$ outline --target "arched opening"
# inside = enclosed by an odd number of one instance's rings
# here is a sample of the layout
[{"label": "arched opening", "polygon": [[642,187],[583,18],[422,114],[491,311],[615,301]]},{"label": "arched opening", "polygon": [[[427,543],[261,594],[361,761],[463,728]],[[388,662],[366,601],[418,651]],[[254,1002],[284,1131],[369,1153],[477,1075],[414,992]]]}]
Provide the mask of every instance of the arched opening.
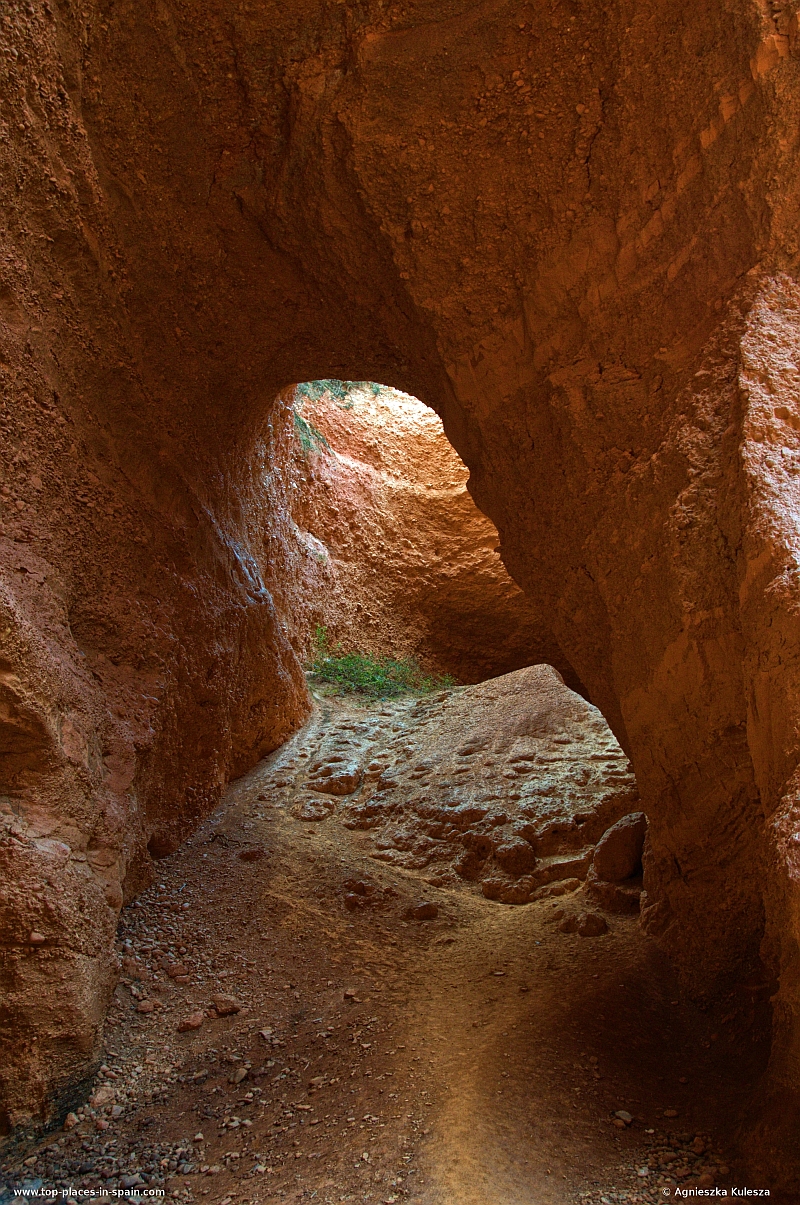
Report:
[{"label": "arched opening", "polygon": [[[512,3],[302,3],[91,0],[80,6],[37,0],[4,6],[3,279],[0,283],[0,509],[3,753],[0,1118],[15,1177],[41,1164],[51,1177],[133,1178],[145,1093],[172,1093],[157,1116],[176,1130],[149,1143],[147,1176],[176,1172],[181,1196],[221,1184],[174,1108],[206,1117],[228,1176],[252,1153],[246,1188],[271,1183],[266,1147],[221,1145],[256,1130],[256,1113],[284,1131],[284,1163],[317,1150],[294,1136],[303,1117],[336,1125],[362,1197],[408,1195],[406,1172],[378,1166],[380,1100],[393,1100],[394,1153],[416,1126],[431,1195],[493,1200],[470,1152],[490,1146],[506,1197],[612,1196],[610,1165],[630,1156],[630,1197],[724,1176],[730,1107],[746,1114],[733,1176],[797,1190],[798,1061],[796,562],[796,181],[784,118],[793,105],[797,21],[789,8],[726,5],[625,11]],[[436,598],[393,589],[405,621],[384,631],[439,674],[455,656],[500,744],[447,746],[448,689],[431,714],[409,694],[366,716],[350,699],[321,699],[341,750],[292,748],[314,710],[302,664],[311,627],[337,625],[368,652],[370,607],[320,623],[290,585],[295,566],[312,580],[317,534],[270,500],[287,460],[266,454],[279,389],[321,376],[383,380],[432,401],[469,472],[472,497],[502,533],[503,564],[535,612],[545,660],[600,710],[632,765],[648,822],[641,932],[607,904],[639,886],[589,875],[561,899],[532,898],[553,883],[530,880],[587,825],[554,816],[553,848],[535,848],[522,831],[532,783],[551,774],[629,774],[619,755],[549,730],[536,737],[500,718],[538,698],[525,658],[509,657],[531,690],[489,698],[507,627],[482,598],[461,609],[458,573],[438,582]],[[379,806],[296,784],[302,762],[340,770],[377,735],[404,769]],[[378,985],[417,1035],[397,1092],[368,1035]],[[506,783],[472,821],[425,792],[467,764]],[[263,989],[285,1028],[275,1035],[223,989],[233,969],[210,952],[202,927],[234,952],[236,976]],[[451,1015],[436,1080],[460,1089],[427,1103],[418,1077],[427,1020]],[[132,1022],[130,1057],[113,1044],[97,1077],[111,997]],[[35,1144],[92,1090],[102,1094],[45,1158]],[[359,1063],[310,1075],[328,1033]],[[315,1113],[333,1079],[336,1091],[365,1102],[364,1112]],[[585,934],[570,902],[592,898],[610,932]],[[276,791],[301,791],[282,811],[252,794],[263,771]],[[132,948],[121,987],[114,938],[122,904]],[[178,876],[192,862],[215,867],[205,896]],[[448,756],[400,756],[438,731]],[[226,825],[201,830],[231,781]],[[209,1066],[174,1065],[208,1040]],[[261,947],[232,941],[262,919]],[[424,919],[428,891],[455,901]],[[327,947],[336,941],[354,955],[337,970]],[[286,406],[276,438],[298,438]],[[299,1016],[322,988],[342,994]],[[512,817],[499,805],[524,780]],[[519,1043],[527,999],[537,1020]],[[338,580],[360,585],[342,555]],[[591,1155],[597,1186],[580,1180]],[[230,1033],[215,1050],[211,1022]],[[619,841],[639,842],[635,819]],[[654,1095],[640,1094],[642,1063]]]},{"label": "arched opening", "polygon": [[[676,1181],[704,1186],[727,1176],[732,1119],[714,1103],[721,1092],[736,1097],[758,1069],[760,1050],[733,1068],[712,1021],[681,997],[668,961],[642,932],[638,921],[646,822],[631,765],[600,712],[564,681],[572,672],[533,607],[502,567],[496,529],[470,500],[466,471],[433,412],[411,396],[375,383],[326,380],[290,387],[276,398],[253,462],[251,503],[238,556],[272,599],[277,628],[306,670],[313,711],[291,736],[228,787],[216,812],[182,843],[155,822],[149,841],[156,879],[123,910],[116,942],[123,970],[105,1025],[103,1060],[89,1102],[70,1116],[68,1136],[39,1155],[38,1169],[52,1179],[59,1161],[94,1183],[230,1197],[243,1182],[267,1200],[406,1200],[422,1204],[445,1190],[453,1201],[541,1201],[555,1190],[598,1203],[610,1193],[644,1202]],[[151,1125],[134,1128],[143,1108]]]},{"label": "arched opening", "polygon": [[373,382],[315,381],[293,387],[280,397],[271,415],[265,456],[270,466],[269,535],[264,551],[268,584],[285,619],[291,645],[304,661],[318,628],[331,648],[416,659],[431,673],[449,674],[464,685],[543,661],[555,664],[570,685],[580,685],[544,622],[503,567],[497,529],[476,507],[467,489],[469,472],[447,439],[440,417],[422,402],[405,393]]}]

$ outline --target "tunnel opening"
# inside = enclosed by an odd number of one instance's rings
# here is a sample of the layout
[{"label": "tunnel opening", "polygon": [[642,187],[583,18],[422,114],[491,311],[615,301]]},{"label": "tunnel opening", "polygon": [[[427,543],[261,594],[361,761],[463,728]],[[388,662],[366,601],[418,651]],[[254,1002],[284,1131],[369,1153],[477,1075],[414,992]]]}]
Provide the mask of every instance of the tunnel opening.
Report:
[{"label": "tunnel opening", "polygon": [[580,689],[579,681],[540,615],[503,566],[497,529],[473,502],[468,490],[469,471],[453,448],[436,411],[405,392],[376,383],[321,380],[296,385],[281,393],[269,418],[266,454],[271,529],[263,551],[267,581],[282,614],[290,642],[302,661],[308,661],[314,642],[321,639],[329,650],[406,659],[434,675],[451,675],[460,683],[474,683],[538,662],[554,663],[570,686]]},{"label": "tunnel opening", "polygon": [[263,757],[249,747],[214,813],[176,825],[170,813],[156,815],[147,839],[148,863],[136,862],[116,936],[120,973],[104,1023],[100,1065],[89,1092],[68,1086],[64,1136],[24,1151],[46,1180],[78,1180],[85,1190],[140,1188],[223,1199],[240,1190],[243,1176],[269,1188],[253,1200],[484,1202],[491,1200],[648,1203],[679,1187],[701,1189],[730,1180],[735,1114],[763,1067],[769,1025],[763,986],[743,987],[709,1013],[685,999],[666,958],[638,926],[648,827],[631,764],[536,609],[502,566],[497,530],[470,498],[467,472],[434,412],[411,395],[376,383],[326,379],[282,389],[270,411],[256,451],[236,559],[271,602],[283,641],[301,666],[313,703],[309,718]]},{"label": "tunnel opening", "polygon": [[[796,501],[797,191],[784,116],[796,107],[797,21],[791,5],[686,6],[681,14],[589,8],[546,16],[529,5],[262,3],[212,6],[96,0],[81,4],[7,4],[2,164],[4,265],[0,304],[3,729],[0,1120],[53,1180],[145,1178],[195,1168],[170,1191],[237,1193],[243,1159],[252,1196],[309,1195],[296,1170],[334,1156],[306,1140],[337,1118],[336,1140],[353,1158],[327,1173],[349,1195],[482,1201],[646,1198],[708,1176],[723,1182],[736,1109],[744,1114],[740,1169],[765,1184],[798,1188],[798,797]],[[527,850],[475,828],[471,877],[432,885],[433,870],[403,866],[424,821],[432,848],[450,849],[462,819],[425,801],[426,755],[382,786],[377,826],[347,828],[325,845],[348,796],[302,787],[313,819],[259,799],[266,757],[276,791],[297,782],[289,739],[309,716],[306,616],[295,632],[289,576],[270,581],[269,540],[264,428],[282,383],[319,373],[371,375],[435,399],[481,506],[503,532],[503,557],[634,763],[647,820],[641,936],[634,915],[607,910],[609,933],[581,934],[572,906],[589,895],[595,859],[576,893],[513,905],[483,895],[484,881],[515,891]],[[60,1121],[97,1066],[111,999],[111,1040],[93,1104],[41,1155],[35,1132]],[[440,721],[409,697],[374,707],[387,746]],[[363,712],[321,696],[344,761],[365,737]],[[467,644],[443,601],[426,628],[429,654]],[[282,1150],[250,1142],[264,1098]],[[125,971],[119,985],[113,940],[122,899]],[[462,689],[492,691],[492,656]],[[339,774],[322,733],[307,757]],[[196,1109],[214,1137],[206,1145],[184,1128]],[[416,1059],[439,1059],[424,1100]],[[353,1058],[322,1062],[324,1032]],[[378,1064],[375,1026],[399,1061]],[[148,1109],[164,1131],[143,1144]],[[414,819],[384,816],[404,799]],[[376,998],[397,1004],[391,1028]],[[492,1152],[489,1181],[474,1149]],[[770,1057],[759,1095],[748,1089]],[[618,1164],[631,1183],[611,1189]],[[321,1108],[334,1080],[335,1112]]]},{"label": "tunnel opening", "polygon": [[[416,398],[374,383],[325,380],[284,389],[270,414],[256,471],[248,547],[273,599],[285,639],[304,668],[314,708],[299,730],[229,785],[217,810],[182,843],[150,836],[156,879],[123,909],[116,939],[122,973],[105,1022],[103,1059],[88,1101],[66,1117],[67,1136],[40,1150],[33,1165],[46,1176],[83,1167],[85,1187],[145,1188],[223,1199],[252,1184],[253,1200],[460,1202],[652,1202],[677,1188],[702,1189],[730,1178],[732,1120],[744,1088],[764,1063],[755,1040],[732,1071],[730,1045],[763,1036],[763,1017],[707,1014],[684,998],[667,961],[637,924],[648,830],[632,767],[600,712],[568,684],[569,671],[541,620],[501,565],[497,531],[468,497],[466,469],[448,443],[439,419]],[[422,675],[373,681],[387,661]],[[324,672],[350,657],[349,677]],[[373,673],[364,690],[352,663]]]},{"label": "tunnel opening", "polygon": [[[269,474],[274,514],[280,522],[264,552],[272,589],[317,701],[344,696],[380,704],[406,695],[414,718],[438,708],[424,700],[459,693],[456,765],[443,776],[424,758],[412,770],[409,785],[423,792],[417,808],[398,804],[396,774],[364,770],[387,760],[385,750],[354,739],[329,762],[315,758],[293,812],[305,821],[336,819],[351,829],[369,831],[373,858],[428,875],[427,881],[441,887],[470,883],[486,898],[514,904],[569,894],[584,882],[606,909],[626,913],[638,911],[646,826],[630,764],[600,713],[564,686],[575,677],[540,617],[502,565],[498,530],[476,507],[467,490],[469,472],[449,442],[439,415],[418,399],[382,384],[324,379],[297,384],[282,394],[270,419]],[[508,705],[509,739],[498,742],[472,722],[500,696]],[[563,922],[602,930],[604,921],[595,915]],[[484,693],[462,688],[488,682]]]}]

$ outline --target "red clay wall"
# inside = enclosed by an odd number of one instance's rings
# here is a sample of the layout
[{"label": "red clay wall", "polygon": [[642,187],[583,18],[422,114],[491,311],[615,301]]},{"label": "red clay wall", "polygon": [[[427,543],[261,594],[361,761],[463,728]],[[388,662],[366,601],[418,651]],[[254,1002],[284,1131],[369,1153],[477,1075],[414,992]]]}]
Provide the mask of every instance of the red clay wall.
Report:
[{"label": "red clay wall", "polygon": [[[501,533],[502,556],[631,756],[652,828],[645,917],[696,992],[713,992],[744,970],[780,987],[775,999],[775,1046],[751,1158],[796,1184],[800,1002],[798,821],[797,460],[797,7],[744,0],[602,4],[490,0],[466,7],[443,0],[259,3],[182,0],[33,0],[3,8],[2,267],[4,788],[9,828],[3,843],[4,1106],[9,1125],[43,1113],[85,1070],[112,973],[110,937],[122,882],[136,883],[145,836],[164,850],[213,802],[220,781],[281,738],[305,713],[303,684],[249,543],[270,405],[287,383],[324,377],[384,380],[432,403],[471,474],[471,492]],[[58,1008],[37,986],[60,983]]]}]

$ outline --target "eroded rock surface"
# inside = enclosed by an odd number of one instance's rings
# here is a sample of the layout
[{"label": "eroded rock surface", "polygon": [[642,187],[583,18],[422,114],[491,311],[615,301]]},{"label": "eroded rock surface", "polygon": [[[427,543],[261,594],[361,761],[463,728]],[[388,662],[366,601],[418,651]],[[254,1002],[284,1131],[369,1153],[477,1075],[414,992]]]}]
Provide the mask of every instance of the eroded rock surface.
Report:
[{"label": "eroded rock surface", "polygon": [[277,400],[264,450],[269,482],[265,505],[267,540],[261,561],[293,647],[305,658],[317,626],[325,627],[329,647],[417,658],[430,670],[454,676],[460,682],[477,682],[539,661],[554,664],[571,686],[580,683],[539,614],[507,573],[499,556],[497,528],[476,507],[467,489],[469,473],[447,439],[438,415],[419,401],[399,391],[363,383],[338,396],[327,390],[319,396],[292,390]]},{"label": "eroded rock surface", "polygon": [[[396,808],[419,801],[422,769],[432,796],[449,782],[457,797],[503,794],[507,820],[526,807],[529,824],[552,821],[556,804],[563,832],[547,831],[545,854],[560,848],[575,820],[598,831],[603,814],[630,773],[600,716],[542,667],[441,696],[380,703],[327,696],[298,735],[229,787],[215,812],[179,850],[159,864],[157,881],[123,910],[116,940],[122,968],[106,1024],[101,1065],[88,1098],[67,1118],[62,1132],[22,1145],[0,1164],[0,1201],[5,1205],[16,1187],[94,1192],[100,1202],[161,1192],[170,1200],[310,1200],[337,1205],[343,1197],[426,1205],[659,1205],[667,1195],[741,1185],[741,1170],[725,1152],[759,1064],[759,1032],[746,991],[711,1011],[679,997],[669,962],[632,916],[612,915],[592,904],[579,881],[563,881],[564,894],[511,908],[483,896],[477,883],[447,872],[464,833],[440,833],[432,861],[429,817],[410,807],[402,817],[406,832],[427,839],[418,861],[377,857],[376,838],[388,829],[352,827],[349,808],[375,788],[367,782],[347,797],[326,797],[333,807],[324,823],[311,823],[297,806],[316,767],[367,763],[366,775],[392,772]],[[521,745],[527,758],[522,776],[514,759]],[[509,846],[508,824],[493,824]]]},{"label": "eroded rock surface", "polygon": [[[576,889],[587,875],[598,840],[639,803],[631,766],[599,712],[567,688],[554,670],[541,664],[474,686],[427,697],[401,699],[363,712],[346,711],[320,727],[313,721],[296,740],[293,758],[282,761],[276,776],[263,776],[264,798],[290,807],[297,818],[312,823],[334,818],[348,829],[368,833],[372,858],[407,870],[424,871],[427,881],[438,886],[470,883],[486,897],[514,905]],[[320,702],[323,716],[330,703]],[[331,797],[320,803],[320,792]]]},{"label": "eroded rock surface", "polygon": [[644,813],[638,812],[624,817],[609,829],[600,840],[594,854],[592,866],[599,879],[612,883],[620,883],[641,873],[643,853],[647,829],[647,821]]},{"label": "eroded rock surface", "polygon": [[[752,1164],[800,1185],[796,1145],[800,1048],[800,871],[797,864],[800,659],[797,652],[798,286],[798,6],[749,0],[612,5],[366,1],[362,4],[94,0],[78,7],[35,0],[3,10],[4,100],[0,174],[5,249],[2,285],[4,672],[19,680],[9,714],[15,753],[48,749],[64,771],[64,786],[48,797],[37,765],[17,765],[7,797],[26,819],[46,795],[54,840],[76,822],[79,852],[96,835],[106,851],[88,883],[104,929],[112,924],[121,894],[147,881],[146,845],[166,854],[216,801],[222,783],[282,740],[306,713],[304,687],[258,561],[264,430],[277,392],[292,382],[325,376],[386,381],[433,403],[471,474],[471,494],[499,529],[505,565],[527,593],[632,760],[651,825],[643,915],[695,993],[719,994],[743,976],[775,984],[775,1039]],[[18,955],[48,884],[10,843],[10,892],[3,921],[4,987],[21,1004],[14,1023],[38,1042],[49,1024],[32,1005],[33,961]],[[4,1128],[41,1116],[70,1077],[54,1046],[40,1076],[26,1077],[23,1057],[3,1089]],[[89,757],[73,793],[54,735],[73,711]],[[111,965],[110,947],[97,951],[94,1000],[102,1000]],[[71,950],[72,933],[54,925],[53,945]],[[88,1067],[96,1034],[90,1025],[80,1036]],[[100,801],[102,783],[114,794],[114,818]],[[66,747],[80,756],[81,739],[67,728]]]}]

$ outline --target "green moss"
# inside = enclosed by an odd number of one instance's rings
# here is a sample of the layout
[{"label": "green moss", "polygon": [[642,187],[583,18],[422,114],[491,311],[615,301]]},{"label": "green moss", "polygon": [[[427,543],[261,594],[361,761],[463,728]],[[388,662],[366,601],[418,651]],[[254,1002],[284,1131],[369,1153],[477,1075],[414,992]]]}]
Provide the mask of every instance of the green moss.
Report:
[{"label": "green moss", "polygon": [[449,675],[433,675],[425,673],[413,658],[377,657],[356,652],[342,653],[340,645],[330,651],[326,628],[318,626],[315,631],[313,652],[308,668],[319,682],[332,685],[337,693],[354,694],[374,698],[387,698],[407,694],[425,695],[438,690],[454,688],[458,683]]},{"label": "green moss", "polygon": [[319,400],[326,391],[333,397],[340,400],[345,399],[352,388],[362,383],[359,382],[349,382],[332,379],[322,379],[302,383],[297,386],[297,393],[302,397],[315,401]]},{"label": "green moss", "polygon": [[297,409],[293,409],[294,426],[304,452],[305,453],[318,452],[323,448],[330,451],[330,446],[324,435],[301,415]]},{"label": "green moss", "polygon": [[297,386],[296,393],[300,398],[315,401],[319,400],[326,391],[344,409],[352,409],[354,403],[349,398],[350,393],[356,389],[368,387],[374,396],[379,395],[383,387],[379,383],[364,381],[345,381],[334,379],[321,379],[302,383]]}]

